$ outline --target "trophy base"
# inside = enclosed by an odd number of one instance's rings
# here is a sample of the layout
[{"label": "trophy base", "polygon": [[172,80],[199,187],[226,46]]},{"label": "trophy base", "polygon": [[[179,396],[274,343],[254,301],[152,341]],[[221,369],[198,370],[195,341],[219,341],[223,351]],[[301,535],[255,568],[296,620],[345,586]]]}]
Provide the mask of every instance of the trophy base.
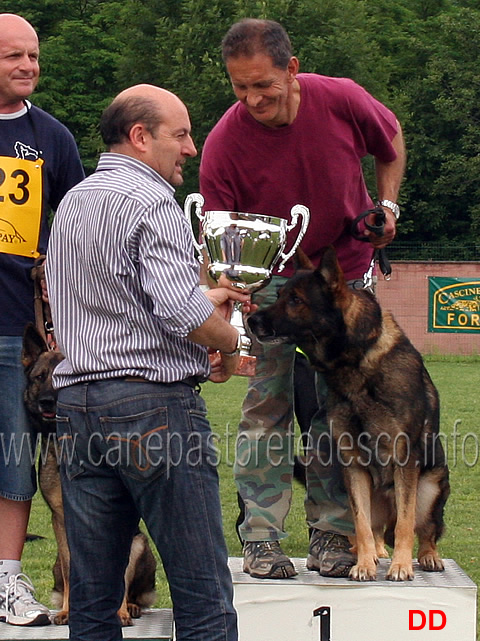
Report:
[{"label": "trophy base", "polygon": [[234,373],[235,376],[254,376],[256,371],[256,357],[249,355],[243,355],[241,354],[239,358],[239,363]]}]

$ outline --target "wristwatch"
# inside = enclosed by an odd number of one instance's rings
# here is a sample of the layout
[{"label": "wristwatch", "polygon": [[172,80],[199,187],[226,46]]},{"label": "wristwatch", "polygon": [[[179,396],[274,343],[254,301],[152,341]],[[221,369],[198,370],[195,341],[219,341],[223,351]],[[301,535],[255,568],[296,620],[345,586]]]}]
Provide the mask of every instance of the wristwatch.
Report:
[{"label": "wristwatch", "polygon": [[392,211],[394,215],[396,220],[398,220],[400,216],[400,209],[398,205],[394,202],[390,200],[382,200],[377,202],[377,204],[384,207],[388,208]]},{"label": "wristwatch", "polygon": [[221,354],[224,356],[231,357],[238,355],[243,345],[243,339],[242,335],[238,332],[237,341],[237,342],[235,350],[231,352],[223,352],[222,350]]}]

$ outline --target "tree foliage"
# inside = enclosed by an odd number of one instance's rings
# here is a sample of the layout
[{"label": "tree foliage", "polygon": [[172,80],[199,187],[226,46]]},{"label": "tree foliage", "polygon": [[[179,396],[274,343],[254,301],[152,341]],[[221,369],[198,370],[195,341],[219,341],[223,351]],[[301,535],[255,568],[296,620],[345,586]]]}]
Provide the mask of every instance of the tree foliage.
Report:
[{"label": "tree foliage", "polygon": [[[321,0],[209,0],[2,0],[2,11],[17,12],[31,21],[38,30],[41,41],[42,76],[34,101],[64,122],[75,133],[86,168],[92,170],[102,146],[97,132],[100,113],[119,90],[139,82],[154,83],[176,92],[189,107],[196,144],[200,152],[207,133],[234,99],[220,54],[220,42],[229,25],[245,16],[276,19],[287,28],[303,71],[353,78],[394,111],[403,126],[408,150],[408,167],[400,201],[404,208],[398,237],[421,242],[435,241],[480,243],[480,149],[479,132],[480,74],[476,44],[480,36],[480,0]],[[187,164],[185,186],[177,192],[180,203],[188,192],[197,190],[198,158]]]}]

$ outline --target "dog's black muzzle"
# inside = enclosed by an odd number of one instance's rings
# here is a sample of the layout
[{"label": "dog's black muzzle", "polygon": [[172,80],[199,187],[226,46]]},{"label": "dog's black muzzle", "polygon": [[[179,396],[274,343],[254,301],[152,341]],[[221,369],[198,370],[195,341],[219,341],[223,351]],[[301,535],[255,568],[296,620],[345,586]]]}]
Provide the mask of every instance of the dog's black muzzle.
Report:
[{"label": "dog's black muzzle", "polygon": [[266,343],[270,344],[291,342],[286,336],[277,335],[275,330],[266,312],[261,311],[255,313],[248,317],[247,322],[248,327],[260,343]]},{"label": "dog's black muzzle", "polygon": [[45,395],[39,399],[38,404],[38,408],[43,420],[46,421],[55,421],[56,417],[56,395]]}]

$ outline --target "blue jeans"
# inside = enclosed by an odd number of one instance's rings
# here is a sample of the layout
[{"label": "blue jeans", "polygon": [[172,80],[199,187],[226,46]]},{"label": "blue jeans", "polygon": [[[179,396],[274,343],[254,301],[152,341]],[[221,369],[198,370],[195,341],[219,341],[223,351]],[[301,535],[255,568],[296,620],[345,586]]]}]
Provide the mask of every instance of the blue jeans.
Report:
[{"label": "blue jeans", "polygon": [[36,435],[28,422],[24,405],[23,396],[26,380],[21,360],[22,346],[22,337],[8,336],[0,336],[0,492],[0,496],[9,500],[23,501],[31,499],[36,492],[35,459]]},{"label": "blue jeans", "polygon": [[59,390],[57,427],[61,454],[61,469],[66,527],[71,556],[69,627],[71,641],[119,641],[123,637],[116,613],[122,602],[124,573],[127,564],[131,540],[140,518],[144,521],[161,557],[169,583],[178,641],[237,641],[237,622],[233,602],[233,590],[222,526],[216,458],[204,402],[193,388],[183,383],[164,384],[126,381],[119,379],[73,385]]}]

